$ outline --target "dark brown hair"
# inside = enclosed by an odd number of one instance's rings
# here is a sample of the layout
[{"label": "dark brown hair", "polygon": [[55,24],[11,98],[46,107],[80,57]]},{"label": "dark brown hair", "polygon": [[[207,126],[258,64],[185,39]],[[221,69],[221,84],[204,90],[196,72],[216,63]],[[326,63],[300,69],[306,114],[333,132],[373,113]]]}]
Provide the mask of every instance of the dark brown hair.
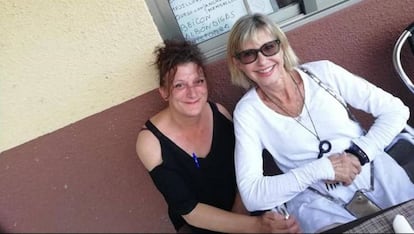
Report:
[{"label": "dark brown hair", "polygon": [[159,78],[159,83],[160,87],[167,87],[170,91],[172,80],[175,75],[177,70],[177,66],[185,63],[192,62],[196,64],[204,70],[204,60],[203,56],[198,47],[194,44],[188,41],[182,40],[165,40],[163,45],[157,46],[154,51],[156,58],[153,64],[157,66]]}]

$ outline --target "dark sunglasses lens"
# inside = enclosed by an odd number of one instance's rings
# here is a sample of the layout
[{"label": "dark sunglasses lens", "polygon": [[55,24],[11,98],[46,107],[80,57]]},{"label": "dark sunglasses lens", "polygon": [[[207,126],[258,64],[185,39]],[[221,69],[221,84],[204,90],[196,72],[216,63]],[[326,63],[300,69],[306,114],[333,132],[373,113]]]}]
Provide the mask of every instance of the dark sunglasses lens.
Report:
[{"label": "dark sunglasses lens", "polygon": [[239,59],[242,63],[246,64],[251,63],[256,60],[258,51],[254,50],[247,50],[239,53]]},{"label": "dark sunglasses lens", "polygon": [[277,54],[279,51],[279,43],[278,45],[277,41],[275,41],[267,43],[262,46],[261,51],[265,56],[271,56]]},{"label": "dark sunglasses lens", "polygon": [[252,63],[253,62],[257,59],[258,53],[260,51],[263,55],[268,56],[272,56],[278,53],[280,48],[278,39],[277,40],[266,43],[258,50],[257,49],[253,49],[247,50],[240,52],[237,56],[241,63],[246,64]]}]

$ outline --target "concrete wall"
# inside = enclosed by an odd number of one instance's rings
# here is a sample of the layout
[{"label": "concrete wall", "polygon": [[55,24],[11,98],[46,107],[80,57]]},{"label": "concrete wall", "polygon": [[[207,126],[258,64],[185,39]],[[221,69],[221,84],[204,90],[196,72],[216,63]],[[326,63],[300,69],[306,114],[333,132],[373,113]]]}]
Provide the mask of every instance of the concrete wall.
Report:
[{"label": "concrete wall", "polygon": [[[150,178],[135,154],[135,140],[140,127],[146,119],[165,106],[156,89],[146,87],[150,91],[140,93],[141,79],[131,79],[142,75],[155,76],[148,70],[125,70],[132,71],[115,82],[109,88],[97,88],[100,92],[93,94],[83,102],[75,102],[76,111],[86,103],[90,105],[105,95],[104,91],[116,93],[131,93],[116,101],[109,101],[90,112],[81,111],[85,117],[76,121],[72,120],[53,125],[55,129],[28,141],[15,140],[21,144],[2,144],[10,147],[0,153],[0,229],[7,232],[174,232],[167,215],[165,202],[153,185]],[[414,111],[414,97],[400,81],[392,66],[391,56],[394,43],[404,28],[413,21],[414,3],[410,0],[389,1],[375,0],[366,0],[341,11],[287,32],[290,42],[303,61],[329,59],[345,67],[398,96]],[[46,125],[54,118],[41,118],[42,121],[31,121],[30,116],[37,105],[26,99],[39,98],[43,95],[20,97],[25,93],[36,92],[39,87],[31,80],[17,80],[16,86],[24,86],[15,96],[11,95],[12,81],[4,81],[5,74],[0,68],[2,92],[6,84],[6,94],[1,92],[1,120],[7,112],[15,110],[14,118],[22,118],[25,126],[41,124]],[[208,65],[207,72],[211,80],[211,99],[222,103],[231,110],[243,92],[230,84],[225,62],[221,60]],[[65,76],[64,72],[54,66],[58,56],[50,56],[40,63],[45,66],[34,79],[47,71],[46,64],[58,72],[41,83],[46,84],[54,79],[62,79],[61,83],[51,85],[44,93],[56,97],[61,93],[70,93],[85,85],[92,88],[95,75],[100,75],[98,68],[90,70],[80,65],[72,71],[77,74],[86,69],[83,80],[76,86],[68,80],[77,76]],[[149,64],[135,56],[140,48],[148,57],[155,41],[159,41],[156,31],[151,26],[147,33],[154,36],[154,41],[143,45],[144,38],[137,38],[140,30],[122,35],[133,39],[125,39],[127,44],[132,43],[134,52],[116,54],[108,64],[98,59],[102,69],[113,69],[105,67],[114,63],[119,66],[127,61],[132,62],[127,66],[143,68]],[[90,3],[108,12],[117,11],[109,16],[129,23],[137,16],[135,10],[142,10],[141,1],[129,1],[125,3],[106,1],[64,1],[76,9],[83,8],[78,5]],[[33,5],[35,1],[1,1],[0,26],[4,26],[3,20],[15,17],[9,7],[18,7],[20,2]],[[410,77],[414,77],[414,64],[408,47],[404,47],[403,62]],[[99,49],[85,46],[81,49],[92,57],[98,57],[112,46]],[[17,23],[7,29],[0,27],[2,38],[5,32],[20,35],[22,25]],[[42,113],[57,117],[55,106],[43,107],[39,104]],[[12,56],[16,64],[25,64],[23,56],[29,49],[24,46],[20,56]],[[2,127],[17,128],[20,122],[3,123]],[[6,60],[3,54],[5,45],[2,41],[1,46],[0,64]],[[95,63],[96,59],[84,59],[80,54],[81,63]],[[126,84],[139,94],[131,99],[132,92],[122,85]],[[149,15],[141,11],[141,19],[148,23]],[[24,5],[28,13],[40,9]],[[50,16],[49,24],[63,16]],[[31,55],[41,59],[40,50]],[[53,6],[63,1],[46,1]],[[39,35],[47,32],[39,32],[33,27],[34,34]],[[122,42],[113,46],[129,47]],[[4,14],[4,2],[9,10]],[[141,23],[131,27],[141,29]],[[19,69],[6,68],[16,73]],[[51,93],[54,88],[61,91]],[[99,111],[105,104],[107,109]],[[30,73],[32,69],[27,69],[25,73]],[[92,20],[85,16],[84,21]],[[105,86],[103,80],[99,87]],[[3,143],[4,132],[0,139]],[[45,5],[42,12],[50,5]],[[12,50],[11,55],[18,53]],[[71,58],[74,64],[77,59]],[[12,109],[13,104],[19,107]],[[120,16],[128,15],[126,19]],[[414,123],[411,116],[410,123]],[[17,40],[18,36],[11,39]]]},{"label": "concrete wall", "polygon": [[0,0],[0,7],[0,104],[1,108],[0,129],[0,152],[56,130],[82,119],[124,102],[155,88],[157,84],[155,70],[149,64],[154,46],[161,42],[161,38],[151,17],[144,0],[86,0]]}]

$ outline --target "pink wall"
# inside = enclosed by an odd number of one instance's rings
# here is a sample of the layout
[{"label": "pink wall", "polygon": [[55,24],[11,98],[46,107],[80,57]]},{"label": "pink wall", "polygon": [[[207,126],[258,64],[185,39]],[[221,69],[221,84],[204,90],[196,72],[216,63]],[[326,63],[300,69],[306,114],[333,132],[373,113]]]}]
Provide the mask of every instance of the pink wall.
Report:
[{"label": "pink wall", "polygon": [[[174,232],[166,213],[166,206],[161,196],[154,187],[150,178],[135,155],[135,140],[139,129],[146,119],[164,106],[156,90],[146,94],[66,127],[0,154],[0,230],[11,232]],[[392,66],[391,56],[394,43],[404,28],[413,22],[414,2],[410,0],[389,1],[377,0],[365,0],[344,10],[291,31],[287,33],[294,48],[303,61],[328,59],[338,63],[398,96],[414,111],[414,97],[397,77]],[[211,78],[211,99],[222,103],[231,110],[243,92],[231,85],[228,76],[226,65],[223,60],[208,65],[207,72]],[[404,47],[404,62],[411,77],[414,77],[414,69],[413,56]],[[413,117],[409,120],[413,125]]]},{"label": "pink wall", "polygon": [[[411,111],[414,111],[414,96],[403,83],[395,71],[392,62],[392,56],[394,45],[404,29],[414,22],[414,2],[409,0],[403,1],[392,1],[370,0],[365,1],[336,13],[328,16],[318,21],[310,23],[287,33],[291,44],[303,62],[324,59],[328,59],[340,64],[351,71],[363,77],[387,91],[400,97],[406,105],[410,107]],[[408,42],[406,43],[402,52],[402,61],[406,72],[414,82],[414,56],[409,50]],[[414,117],[411,117],[410,123],[414,125]]]}]

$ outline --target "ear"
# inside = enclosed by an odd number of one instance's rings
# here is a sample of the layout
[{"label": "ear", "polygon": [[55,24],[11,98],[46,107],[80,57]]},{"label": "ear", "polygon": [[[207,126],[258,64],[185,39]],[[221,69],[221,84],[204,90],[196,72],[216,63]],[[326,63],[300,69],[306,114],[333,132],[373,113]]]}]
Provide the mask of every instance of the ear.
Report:
[{"label": "ear", "polygon": [[167,88],[163,87],[159,87],[158,90],[162,98],[166,101],[168,101],[169,94]]}]

